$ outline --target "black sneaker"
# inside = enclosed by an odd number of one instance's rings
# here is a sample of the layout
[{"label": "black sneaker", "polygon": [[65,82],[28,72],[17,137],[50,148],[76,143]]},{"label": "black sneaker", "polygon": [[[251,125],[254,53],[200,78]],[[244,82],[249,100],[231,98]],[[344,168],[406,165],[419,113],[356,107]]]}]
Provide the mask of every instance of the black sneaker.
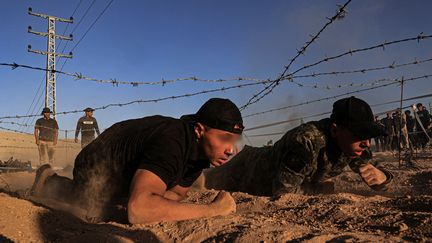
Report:
[{"label": "black sneaker", "polygon": [[32,196],[38,196],[40,193],[47,178],[48,177],[54,175],[55,173],[51,167],[51,165],[49,164],[44,164],[37,169],[36,173],[35,180],[31,189],[30,194]]}]

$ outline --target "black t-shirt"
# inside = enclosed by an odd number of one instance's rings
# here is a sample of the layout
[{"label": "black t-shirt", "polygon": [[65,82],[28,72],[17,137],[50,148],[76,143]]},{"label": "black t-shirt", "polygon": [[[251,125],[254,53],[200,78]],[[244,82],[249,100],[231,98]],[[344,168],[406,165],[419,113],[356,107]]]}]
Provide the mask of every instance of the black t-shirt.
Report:
[{"label": "black t-shirt", "polygon": [[41,118],[36,121],[35,128],[39,130],[39,139],[43,141],[54,141],[56,132],[59,128],[57,123],[56,120],[55,120],[51,118],[49,119]]},{"label": "black t-shirt", "polygon": [[209,166],[208,160],[201,158],[193,130],[193,125],[183,120],[160,116],[152,116],[138,119],[128,120],[114,124],[81,151],[76,158],[73,174],[75,182],[84,189],[98,185],[102,188],[96,191],[103,194],[100,190],[112,190],[110,197],[127,196],[132,179],[137,169],[145,169],[152,172],[162,179],[169,189],[177,185],[188,187],[197,179],[203,169]]},{"label": "black t-shirt", "polygon": [[80,131],[81,131],[82,137],[85,138],[87,137],[94,138],[94,136],[95,130],[97,134],[100,135],[99,129],[97,121],[94,117],[90,117],[84,116],[78,120],[76,129],[75,134],[75,138],[77,138]]}]

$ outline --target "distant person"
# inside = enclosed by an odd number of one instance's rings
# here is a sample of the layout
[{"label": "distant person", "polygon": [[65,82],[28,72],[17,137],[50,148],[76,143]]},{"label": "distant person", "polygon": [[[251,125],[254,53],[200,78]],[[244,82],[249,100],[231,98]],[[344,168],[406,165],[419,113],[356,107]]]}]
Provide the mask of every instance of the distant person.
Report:
[{"label": "distant person", "polygon": [[405,115],[400,108],[397,108],[395,114],[394,120],[395,128],[396,141],[398,141],[397,148],[397,149],[401,148],[405,149],[409,148],[408,133],[407,127],[406,124],[406,117]]},{"label": "distant person", "polygon": [[106,130],[78,154],[75,160],[72,179],[57,175],[48,164],[38,168],[32,190],[33,196],[58,200],[81,207],[87,211],[86,217],[92,221],[109,219],[110,208],[125,200],[127,205],[128,221],[133,224],[166,221],[173,221],[230,214],[236,210],[236,203],[229,193],[221,192],[210,204],[196,204],[183,202],[192,184],[198,177],[204,168],[223,165],[234,153],[235,145],[241,137],[243,129],[241,113],[236,105],[228,99],[211,98],[194,114],[177,119],[158,115],[118,122]]},{"label": "distant person", "polygon": [[59,128],[56,120],[52,119],[50,116],[52,112],[49,108],[45,107],[42,111],[43,117],[37,120],[35,124],[34,137],[35,135],[35,141],[38,146],[39,154],[39,165],[48,163],[52,164],[54,162],[55,146],[57,145],[58,137],[58,130]]},{"label": "distant person", "polygon": [[386,117],[381,120],[382,124],[384,125],[385,131],[387,135],[385,138],[385,151],[392,151],[392,147],[394,134],[394,125],[392,116],[392,112],[387,112]]},{"label": "distant person", "polygon": [[409,110],[405,110],[406,122],[406,124],[408,135],[409,140],[411,145],[415,147],[417,147],[416,137],[415,130],[416,123],[414,118],[411,115],[411,111]]},{"label": "distant person", "polygon": [[375,190],[385,190],[393,177],[391,173],[376,165],[370,160],[372,156],[370,152],[370,139],[385,134],[381,127],[376,124],[370,106],[364,101],[354,97],[337,100],[333,106],[333,110],[330,118],[305,123],[289,131],[271,147],[253,147],[247,146],[227,163],[219,167],[210,169],[204,172],[205,187],[213,189],[244,192],[255,195],[278,197],[286,193],[312,194],[319,193],[330,193],[334,191],[334,183],[330,180],[344,171],[348,166],[362,178],[366,185]]},{"label": "distant person", "polygon": [[428,132],[428,130],[431,124],[431,118],[429,113],[422,103],[418,103],[417,106],[418,112],[417,110],[417,115],[420,121],[420,122],[417,121],[416,125],[418,134],[419,142],[421,147],[424,148],[428,142],[428,137],[423,130],[422,127]]},{"label": "distant person", "polygon": [[95,139],[95,131],[99,137],[100,133],[97,121],[93,116],[94,109],[93,109],[89,107],[82,111],[84,111],[86,115],[82,117],[78,120],[76,129],[75,134],[75,141],[77,144],[78,140],[78,136],[81,130],[81,147],[83,148]]},{"label": "distant person", "polygon": [[[376,150],[377,152],[384,151],[385,149],[385,140],[384,136],[377,136],[379,137],[375,137],[374,139]],[[381,127],[384,131],[385,128],[381,121],[380,121],[378,116],[375,116],[374,118],[377,125]]]}]

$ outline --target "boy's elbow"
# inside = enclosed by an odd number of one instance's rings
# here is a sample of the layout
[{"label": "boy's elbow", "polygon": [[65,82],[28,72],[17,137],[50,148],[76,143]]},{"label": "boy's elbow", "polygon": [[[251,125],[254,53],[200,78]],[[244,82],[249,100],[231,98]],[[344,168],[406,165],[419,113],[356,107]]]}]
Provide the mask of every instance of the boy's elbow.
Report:
[{"label": "boy's elbow", "polygon": [[[144,207],[140,206],[136,200],[129,200],[128,204],[127,209],[128,222],[131,224],[143,224],[153,222],[151,218],[151,212],[149,212],[148,207]],[[147,205],[146,203],[139,203],[142,204]]]}]

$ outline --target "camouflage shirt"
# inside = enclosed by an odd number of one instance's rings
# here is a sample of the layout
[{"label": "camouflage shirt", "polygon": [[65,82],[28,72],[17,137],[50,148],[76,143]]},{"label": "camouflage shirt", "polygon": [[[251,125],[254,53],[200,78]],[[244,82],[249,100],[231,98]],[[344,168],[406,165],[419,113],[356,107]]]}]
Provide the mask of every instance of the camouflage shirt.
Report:
[{"label": "camouflage shirt", "polygon": [[[344,155],[337,145],[332,140],[329,133],[330,119],[322,119],[324,120],[310,122],[299,126],[289,131],[272,147],[255,148],[247,146],[228,163],[224,165],[206,172],[205,176],[206,180],[206,186],[211,188],[245,192],[256,195],[271,195],[276,196],[285,193],[309,193],[315,186],[328,179],[341,174],[346,166],[350,166],[353,171],[358,172],[359,167],[369,162],[367,157],[371,157],[371,153],[364,153],[365,156],[354,158],[350,158]],[[378,190],[385,189],[385,185],[391,181],[392,175],[387,171],[380,168],[387,175],[387,181],[378,186],[372,186],[373,189]]]}]

